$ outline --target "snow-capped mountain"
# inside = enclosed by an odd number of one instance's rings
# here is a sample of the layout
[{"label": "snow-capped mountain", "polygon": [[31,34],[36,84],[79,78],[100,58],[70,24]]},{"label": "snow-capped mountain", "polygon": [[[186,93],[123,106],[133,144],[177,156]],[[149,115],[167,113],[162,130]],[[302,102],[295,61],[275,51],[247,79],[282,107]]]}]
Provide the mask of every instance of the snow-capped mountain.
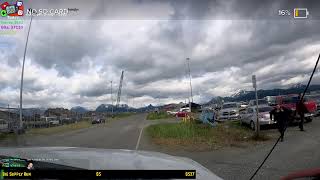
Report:
[{"label": "snow-capped mountain", "polygon": [[251,91],[245,91],[247,90],[238,89],[240,90],[235,91],[235,93],[233,93],[230,97],[236,98],[237,97],[239,97],[247,94]]},{"label": "snow-capped mountain", "polygon": [[303,88],[307,86],[300,83],[298,83],[293,85],[292,84],[291,88]]}]

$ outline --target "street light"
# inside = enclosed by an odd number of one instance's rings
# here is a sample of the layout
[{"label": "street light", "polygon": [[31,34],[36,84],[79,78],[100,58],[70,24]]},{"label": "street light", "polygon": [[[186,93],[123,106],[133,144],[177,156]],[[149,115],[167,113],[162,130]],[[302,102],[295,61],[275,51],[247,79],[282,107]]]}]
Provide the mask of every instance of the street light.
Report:
[{"label": "street light", "polygon": [[28,30],[27,35],[25,47],[24,52],[22,67],[21,78],[20,94],[20,116],[19,129],[22,129],[23,124],[22,119],[22,98],[23,84],[24,70],[25,60],[27,48],[29,36],[30,31],[32,22],[32,17],[34,16],[31,16],[31,17]]},{"label": "street light", "polygon": [[186,60],[188,65],[188,69],[190,84],[190,92],[189,105],[190,113],[191,111],[191,102],[193,102],[192,87],[191,79],[190,66],[190,58],[186,58]]},{"label": "street light", "polygon": [[111,105],[112,110],[111,117],[113,117],[113,99],[112,92],[113,94],[112,89],[112,80],[111,82],[111,99],[112,107]]}]

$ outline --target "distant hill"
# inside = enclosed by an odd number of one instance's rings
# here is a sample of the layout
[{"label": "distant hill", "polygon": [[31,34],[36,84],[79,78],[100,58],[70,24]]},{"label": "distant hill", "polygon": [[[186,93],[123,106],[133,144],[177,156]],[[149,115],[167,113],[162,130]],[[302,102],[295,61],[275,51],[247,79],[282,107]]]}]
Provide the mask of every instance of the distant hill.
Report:
[{"label": "distant hill", "polygon": [[[22,114],[23,112],[23,116],[28,116],[26,117],[30,116],[34,116],[32,115],[37,114],[43,115],[46,109],[44,108],[25,108],[27,109],[23,109]],[[17,108],[16,113],[19,113],[19,111]]]},{"label": "distant hill", "polygon": [[119,107],[114,106],[116,105],[106,104],[102,104],[100,105],[96,108],[97,113],[98,112],[112,112],[112,106],[113,108],[113,112],[123,112],[132,111],[133,108],[130,108],[127,104],[123,104],[119,105]]},{"label": "distant hill", "polygon": [[80,106],[75,106],[77,107],[72,107],[70,110],[70,111],[78,113],[82,113],[80,114],[85,113],[87,112],[90,111],[85,108]]},{"label": "distant hill", "polygon": [[157,108],[161,108],[159,105],[159,107],[151,105],[150,103],[148,106],[142,107],[137,109],[138,112],[148,112],[156,110]]},{"label": "distant hill", "polygon": [[[240,101],[248,101],[254,99],[255,99],[255,93],[256,92],[252,91],[239,90],[238,92],[230,96],[226,97],[216,97],[212,98],[208,103],[205,104],[212,104],[221,103],[223,99],[225,102]],[[258,98],[263,98],[266,96],[273,96],[290,94],[294,94],[303,93],[304,89],[305,89],[306,85],[301,84],[297,84],[287,89],[278,89],[262,90],[258,90]],[[307,93],[310,93],[310,91],[319,91],[320,89],[320,85],[310,85],[307,91]]]},{"label": "distant hill", "polygon": [[[34,116],[34,114],[43,115],[46,110],[45,108],[24,108],[22,111],[23,116],[30,117],[30,116]],[[19,108],[14,108],[16,109],[10,109],[10,112],[14,114],[19,114],[20,112]],[[7,112],[6,108],[4,111]]]}]

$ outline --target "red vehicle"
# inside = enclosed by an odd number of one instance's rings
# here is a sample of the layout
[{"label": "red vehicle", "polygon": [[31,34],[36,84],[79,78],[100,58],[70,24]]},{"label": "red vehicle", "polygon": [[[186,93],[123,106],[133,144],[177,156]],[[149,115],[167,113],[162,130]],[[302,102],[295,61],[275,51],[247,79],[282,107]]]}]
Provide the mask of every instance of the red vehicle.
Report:
[{"label": "red vehicle", "polygon": [[281,180],[288,180],[299,179],[297,178],[302,179],[319,179],[320,177],[320,168],[315,168],[311,169],[308,169],[304,170],[296,171],[287,175],[288,176],[282,177],[281,176]]},{"label": "red vehicle", "polygon": [[187,117],[188,115],[188,110],[183,110],[178,112],[177,112],[175,116],[178,117]]},{"label": "red vehicle", "polygon": [[[298,95],[296,94],[292,94],[290,95],[277,96],[276,99],[276,103],[293,111],[294,112],[294,116],[297,117],[296,110],[296,105],[299,100]],[[311,99],[307,97],[304,97],[304,103],[308,111],[309,112],[305,114],[306,119],[309,121],[311,121],[312,115],[313,117],[316,113],[317,109],[317,105],[316,101]]]}]

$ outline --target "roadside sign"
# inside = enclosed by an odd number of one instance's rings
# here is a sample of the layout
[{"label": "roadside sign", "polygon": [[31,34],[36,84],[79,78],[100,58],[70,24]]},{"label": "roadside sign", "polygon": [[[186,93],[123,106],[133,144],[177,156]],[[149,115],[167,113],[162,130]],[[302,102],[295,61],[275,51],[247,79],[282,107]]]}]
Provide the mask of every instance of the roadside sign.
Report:
[{"label": "roadside sign", "polygon": [[256,76],[254,75],[252,75],[252,78],[253,88],[256,88]]}]

